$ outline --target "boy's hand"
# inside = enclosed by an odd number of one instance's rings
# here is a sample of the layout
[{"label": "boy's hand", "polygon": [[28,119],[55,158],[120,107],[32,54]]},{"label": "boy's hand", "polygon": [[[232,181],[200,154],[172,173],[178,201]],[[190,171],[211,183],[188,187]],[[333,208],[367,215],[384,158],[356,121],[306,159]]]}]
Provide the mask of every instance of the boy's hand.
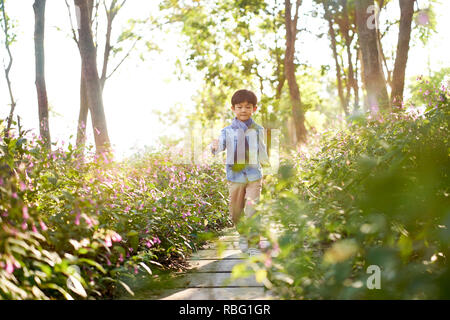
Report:
[{"label": "boy's hand", "polygon": [[212,142],[212,148],[213,152],[216,152],[218,149],[219,145],[219,141],[218,139],[214,139]]}]

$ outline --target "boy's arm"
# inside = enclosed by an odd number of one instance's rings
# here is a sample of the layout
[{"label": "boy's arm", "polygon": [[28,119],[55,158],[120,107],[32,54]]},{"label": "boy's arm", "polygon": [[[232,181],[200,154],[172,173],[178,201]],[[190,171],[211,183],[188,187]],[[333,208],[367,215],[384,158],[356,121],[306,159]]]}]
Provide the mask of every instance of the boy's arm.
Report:
[{"label": "boy's arm", "polygon": [[211,151],[213,155],[215,155],[225,150],[226,148],[226,133],[225,129],[222,129],[220,134],[219,139],[214,140],[211,147]]}]

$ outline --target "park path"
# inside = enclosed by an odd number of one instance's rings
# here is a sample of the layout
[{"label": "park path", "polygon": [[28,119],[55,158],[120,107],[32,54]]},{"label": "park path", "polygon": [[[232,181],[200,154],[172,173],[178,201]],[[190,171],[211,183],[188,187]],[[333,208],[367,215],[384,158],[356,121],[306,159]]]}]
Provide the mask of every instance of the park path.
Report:
[{"label": "park path", "polygon": [[190,266],[187,272],[182,273],[177,279],[175,288],[167,289],[155,296],[147,298],[162,300],[249,300],[256,299],[261,300],[274,299],[274,295],[267,291],[262,283],[257,282],[254,275],[244,278],[232,279],[232,270],[235,265],[246,262],[249,257],[240,251],[238,243],[239,237],[234,227],[223,231],[221,236],[214,240],[210,241],[198,251],[193,253],[187,260]]}]

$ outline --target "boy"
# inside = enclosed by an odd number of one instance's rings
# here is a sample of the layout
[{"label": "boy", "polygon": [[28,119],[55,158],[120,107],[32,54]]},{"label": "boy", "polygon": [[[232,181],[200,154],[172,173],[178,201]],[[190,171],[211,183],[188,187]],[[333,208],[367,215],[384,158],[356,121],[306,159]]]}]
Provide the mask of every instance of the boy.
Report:
[{"label": "boy", "polygon": [[[212,144],[211,150],[214,155],[227,149],[226,176],[227,176],[230,198],[229,211],[234,224],[236,227],[243,213],[249,218],[255,213],[254,205],[259,199],[261,193],[262,183],[262,177],[261,164],[266,165],[270,165],[264,140],[264,128],[255,123],[251,117],[253,113],[257,110],[257,97],[253,92],[243,89],[234,93],[231,100],[231,109],[235,115],[231,125],[221,130],[220,139],[215,139]],[[254,234],[250,237],[250,241],[245,237],[241,235],[239,242],[240,247],[243,252],[248,251],[249,255],[256,255],[260,253],[254,242],[259,243],[259,235]]]}]

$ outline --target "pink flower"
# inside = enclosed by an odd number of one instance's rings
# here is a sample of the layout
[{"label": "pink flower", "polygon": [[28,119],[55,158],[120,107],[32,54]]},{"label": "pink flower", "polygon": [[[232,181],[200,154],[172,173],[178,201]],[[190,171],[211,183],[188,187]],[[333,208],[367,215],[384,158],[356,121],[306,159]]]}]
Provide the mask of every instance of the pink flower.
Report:
[{"label": "pink flower", "polygon": [[30,217],[28,213],[28,208],[27,206],[23,206],[22,211],[23,215],[23,219],[27,220],[27,219],[31,218]]},{"label": "pink flower", "polygon": [[36,233],[38,232],[37,228],[35,226],[33,222],[32,227],[32,231]]},{"label": "pink flower", "polygon": [[113,242],[118,242],[122,241],[122,237],[119,235],[121,234],[115,233],[111,238]]},{"label": "pink flower", "polygon": [[154,213],[156,211],[156,207],[153,207],[152,210]]},{"label": "pink flower", "polygon": [[25,183],[22,181],[21,180],[19,184],[20,186],[20,190],[23,191],[27,189],[25,188],[27,188]]},{"label": "pink flower", "polygon": [[17,199],[18,197],[17,193],[15,192],[14,192],[11,194],[12,198]]},{"label": "pink flower", "polygon": [[79,225],[80,223],[80,213],[77,213],[75,220],[75,225]]},{"label": "pink flower", "polygon": [[44,231],[46,231],[48,229],[44,222],[40,220],[39,219],[41,229]]},{"label": "pink flower", "polygon": [[13,263],[9,260],[7,260],[6,263],[6,268],[5,268],[8,273],[12,274],[14,272],[14,268]]},{"label": "pink flower", "polygon": [[108,234],[105,239],[105,246],[107,247],[111,247],[112,245],[112,243],[111,238]]},{"label": "pink flower", "polygon": [[87,216],[84,216],[84,218],[85,220],[88,225],[88,227],[92,227],[93,226],[93,222],[92,219]]},{"label": "pink flower", "polygon": [[153,239],[153,243],[157,243],[160,244],[161,242],[159,238],[158,237],[154,237]]},{"label": "pink flower", "polygon": [[122,253],[120,253],[119,256],[119,261],[121,262],[125,261],[124,260]]},{"label": "pink flower", "polygon": [[183,219],[186,219],[187,216],[191,216],[191,214],[188,210],[188,212],[183,212],[182,215]]},{"label": "pink flower", "polygon": [[26,230],[28,227],[27,223],[24,221],[21,226],[22,230]]}]

